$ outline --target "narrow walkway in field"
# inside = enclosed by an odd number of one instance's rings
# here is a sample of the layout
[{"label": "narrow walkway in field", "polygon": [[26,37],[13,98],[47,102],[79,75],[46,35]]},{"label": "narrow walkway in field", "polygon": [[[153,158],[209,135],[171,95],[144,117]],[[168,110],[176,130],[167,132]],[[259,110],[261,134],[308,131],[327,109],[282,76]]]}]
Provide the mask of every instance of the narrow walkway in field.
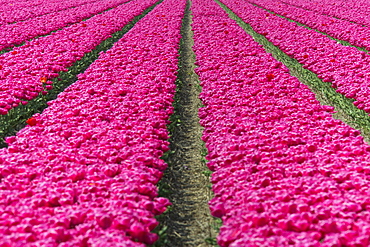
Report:
[{"label": "narrow walkway in field", "polygon": [[264,47],[266,51],[270,53],[279,61],[285,64],[289,68],[292,75],[296,77],[303,83],[310,87],[311,91],[315,93],[317,99],[323,104],[333,106],[337,112],[332,116],[335,118],[341,120],[353,128],[360,131],[366,142],[370,143],[370,117],[365,111],[361,110],[352,104],[353,100],[347,98],[343,95],[337,92],[328,84],[319,79],[315,73],[303,68],[301,64],[295,59],[290,57],[270,42],[262,35],[254,31],[250,25],[246,23],[234,13],[225,5],[218,0],[214,0],[230,15],[229,16],[234,20],[250,35],[259,43]]},{"label": "narrow walkway in field", "polygon": [[198,110],[201,106],[201,102],[198,97],[201,89],[198,83],[198,78],[194,71],[195,54],[192,49],[193,41],[192,37],[191,24],[190,2],[188,2],[182,29],[182,40],[180,46],[180,59],[179,63],[180,69],[178,76],[177,89],[177,94],[175,100],[175,112],[172,119],[170,145],[171,150],[166,160],[169,165],[161,184],[166,184],[169,193],[167,196],[173,204],[170,211],[165,215],[162,221],[163,226],[167,228],[163,243],[159,242],[158,246],[178,247],[187,246],[195,247],[212,246],[215,241],[216,233],[214,220],[209,211],[208,202],[213,196],[210,187],[208,172],[204,158],[206,150],[201,139],[203,128],[199,125]]}]

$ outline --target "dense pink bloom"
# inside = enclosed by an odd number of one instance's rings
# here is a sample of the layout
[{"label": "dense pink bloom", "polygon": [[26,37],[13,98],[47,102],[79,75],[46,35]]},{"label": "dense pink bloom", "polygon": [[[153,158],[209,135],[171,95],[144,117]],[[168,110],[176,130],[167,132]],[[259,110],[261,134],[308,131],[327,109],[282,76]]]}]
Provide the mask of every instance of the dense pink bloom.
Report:
[{"label": "dense pink bloom", "polygon": [[[64,9],[60,11],[55,10],[55,11],[48,14],[44,14],[24,21],[3,25],[0,26],[0,50],[18,45],[30,39],[40,36],[48,34],[53,31],[60,29],[102,12],[107,9],[115,7],[127,1],[128,0],[112,0],[108,1],[88,2],[73,8]],[[62,1],[65,7],[66,2]]]},{"label": "dense pink bloom", "polygon": [[0,70],[0,83],[1,87],[0,96],[0,109],[4,109],[9,110],[18,106],[21,101],[27,101],[35,99],[40,93],[45,96],[48,92],[44,89],[50,90],[51,86],[46,88],[40,81],[40,78],[45,78],[50,82],[50,80],[57,77],[59,72],[68,71],[68,68],[83,57],[86,53],[90,52],[103,41],[110,37],[115,32],[120,30],[138,15],[157,1],[153,0],[145,0],[138,2],[132,1],[126,4],[122,4],[110,10],[97,15],[85,21],[74,24],[49,35],[28,41],[24,45],[15,48],[10,52],[0,55],[0,63],[3,67]]},{"label": "dense pink bloom", "polygon": [[303,65],[303,67],[315,73],[319,78],[328,83],[339,93],[348,98],[355,99],[354,105],[370,114],[370,90],[369,92],[370,82],[368,79],[370,58],[368,54],[353,47],[344,46],[324,35],[313,30],[309,30],[278,16],[272,15],[268,12],[245,1],[236,2],[233,0],[223,0],[222,2],[226,5],[257,32],[264,35],[268,40],[288,55],[296,60]]},{"label": "dense pink bloom", "polygon": [[[269,54],[226,14],[213,0],[194,0],[192,7],[193,14],[194,46],[198,66],[197,70],[203,90],[200,96],[205,107],[201,108],[199,114],[201,124],[205,128],[202,139],[206,142],[208,166],[213,172],[211,180],[215,197],[209,202],[212,215],[221,218],[223,222],[218,239],[218,245],[232,247],[253,246],[369,246],[370,225],[369,220],[370,213],[369,186],[368,180],[369,172],[370,145],[364,143],[359,131],[332,117],[333,107],[320,104],[309,88],[290,75],[288,69]],[[244,13],[243,18],[247,18],[256,25],[264,24],[265,16],[259,16],[259,10],[235,1],[224,1],[230,7]],[[276,26],[268,27],[268,35],[279,32]],[[280,34],[281,39],[290,34]],[[290,46],[297,47],[296,43]]]},{"label": "dense pink bloom", "polygon": [[23,21],[35,17],[42,16],[46,14],[71,8],[77,7],[83,5],[87,3],[96,2],[96,0],[78,0],[56,1],[47,1],[43,2],[38,0],[32,0],[30,1],[7,1],[6,3],[0,4],[0,25],[8,24]]},{"label": "dense pink bloom", "polygon": [[367,16],[370,14],[370,6],[369,2],[361,0],[360,1],[356,0],[341,1],[333,0],[324,0],[319,2],[310,0],[300,0],[298,1],[294,0],[283,0],[283,2],[291,5],[316,12],[325,15],[348,21],[367,26],[370,26],[370,21]]},{"label": "dense pink bloom", "polygon": [[27,121],[31,126],[27,126],[12,137],[7,137],[8,148],[0,150],[0,246],[94,246],[98,247],[123,246],[144,246],[153,244],[159,237],[151,231],[159,224],[154,217],[164,212],[171,203],[165,198],[159,198],[156,185],[160,180],[167,165],[160,157],[168,150],[168,136],[166,125],[173,110],[172,104],[175,91],[176,72],[178,68],[178,54],[181,24],[185,9],[185,1],[165,0],[142,19],[121,39],[109,50],[101,55],[84,73],[79,75],[79,80],[69,87],[54,100],[48,103],[49,107],[41,114],[36,114]]},{"label": "dense pink bloom", "polygon": [[[256,4],[277,14],[281,15],[324,33],[334,38],[349,42],[350,44],[370,50],[370,39],[367,37],[370,30],[368,26],[364,26],[353,22],[336,18],[313,11],[298,7],[283,3],[270,0],[248,0],[248,2]],[[362,16],[360,20],[366,20],[368,14],[358,15],[357,12],[356,17]],[[265,18],[270,18],[271,14],[267,13]],[[347,13],[354,10],[347,10]],[[320,9],[325,9],[325,7],[320,7]],[[339,6],[335,5],[337,9]]]}]

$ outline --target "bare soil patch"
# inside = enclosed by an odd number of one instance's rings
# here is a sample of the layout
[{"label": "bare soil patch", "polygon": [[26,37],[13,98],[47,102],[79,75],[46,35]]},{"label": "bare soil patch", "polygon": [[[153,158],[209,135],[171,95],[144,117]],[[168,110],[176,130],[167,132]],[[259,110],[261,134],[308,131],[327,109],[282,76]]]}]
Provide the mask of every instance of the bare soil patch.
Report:
[{"label": "bare soil patch", "polygon": [[170,144],[171,151],[166,160],[169,166],[161,183],[166,185],[169,191],[168,197],[173,204],[169,212],[165,214],[162,223],[167,227],[165,243],[160,246],[176,247],[187,246],[198,247],[215,246],[211,243],[217,234],[214,219],[210,214],[208,202],[213,196],[210,188],[209,175],[209,171],[205,164],[204,158],[206,150],[201,139],[203,129],[199,123],[198,110],[202,105],[198,95],[201,91],[198,77],[194,71],[195,54],[192,49],[193,43],[191,25],[190,1],[188,4],[183,24],[182,31],[183,36],[180,49],[180,70],[178,76],[178,91],[176,97],[174,122],[172,125]]}]

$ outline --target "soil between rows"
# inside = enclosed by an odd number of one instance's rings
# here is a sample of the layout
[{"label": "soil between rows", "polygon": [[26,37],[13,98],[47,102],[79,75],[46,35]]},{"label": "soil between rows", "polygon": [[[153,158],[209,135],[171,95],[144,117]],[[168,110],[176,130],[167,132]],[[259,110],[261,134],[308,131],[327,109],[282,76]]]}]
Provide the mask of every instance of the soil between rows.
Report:
[{"label": "soil between rows", "polygon": [[165,241],[161,246],[176,247],[188,246],[196,247],[215,246],[212,244],[217,234],[214,219],[210,214],[208,202],[213,196],[210,188],[209,171],[205,164],[204,157],[206,150],[201,139],[203,129],[199,123],[198,110],[202,105],[199,96],[201,89],[198,78],[194,71],[195,55],[192,49],[193,41],[192,36],[191,25],[192,19],[190,11],[190,2],[188,2],[182,29],[182,40],[180,46],[180,55],[177,91],[175,106],[175,122],[171,125],[176,126],[171,130],[170,147],[170,152],[166,161],[169,165],[161,183],[166,184],[171,194],[167,196],[173,204],[169,212],[165,214],[161,223],[167,227]]}]

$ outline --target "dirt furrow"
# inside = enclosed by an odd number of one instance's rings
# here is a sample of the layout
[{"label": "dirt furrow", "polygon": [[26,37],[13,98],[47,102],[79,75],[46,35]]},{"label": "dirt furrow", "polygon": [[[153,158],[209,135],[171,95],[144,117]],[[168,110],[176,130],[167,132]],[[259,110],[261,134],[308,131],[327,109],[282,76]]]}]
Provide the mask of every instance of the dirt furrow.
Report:
[{"label": "dirt furrow", "polygon": [[201,139],[203,129],[199,123],[198,110],[202,105],[199,96],[201,89],[198,78],[194,71],[195,55],[192,49],[193,43],[191,27],[192,18],[190,11],[191,2],[188,2],[182,29],[182,38],[180,46],[180,59],[179,64],[180,68],[178,76],[177,88],[177,92],[175,100],[175,112],[172,120],[170,144],[171,151],[166,159],[169,165],[161,184],[166,184],[169,193],[167,196],[173,204],[169,212],[165,214],[162,224],[167,228],[165,240],[161,245],[175,247],[190,246],[194,247],[213,246],[214,241],[216,234],[216,229],[214,220],[209,211],[208,202],[213,196],[210,188],[209,175],[209,171],[205,164],[205,158],[206,150]]}]

